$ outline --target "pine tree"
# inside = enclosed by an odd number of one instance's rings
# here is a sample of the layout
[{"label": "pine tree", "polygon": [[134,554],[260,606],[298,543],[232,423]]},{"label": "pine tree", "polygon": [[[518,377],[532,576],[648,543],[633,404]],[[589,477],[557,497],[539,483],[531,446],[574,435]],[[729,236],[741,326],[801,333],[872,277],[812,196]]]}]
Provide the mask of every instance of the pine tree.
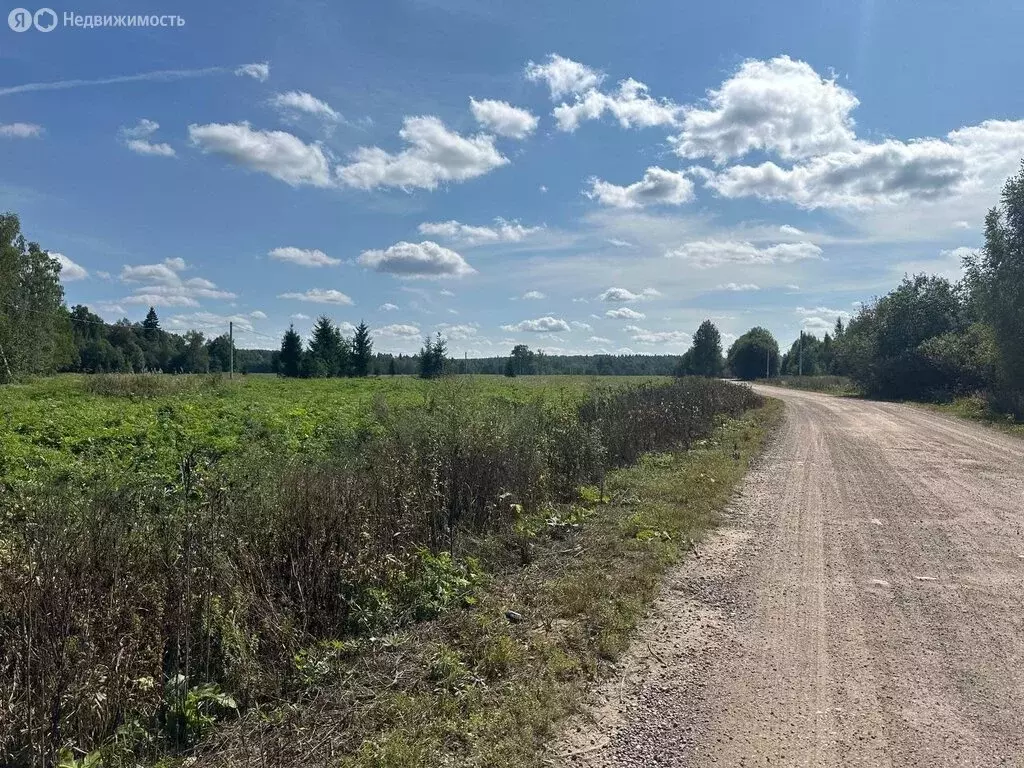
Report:
[{"label": "pine tree", "polygon": [[280,374],[286,377],[298,377],[303,355],[303,349],[301,337],[294,330],[294,326],[290,326],[288,331],[283,336],[278,362]]},{"label": "pine tree", "polygon": [[320,316],[312,329],[309,345],[310,366],[309,374],[318,377],[330,377],[339,375],[342,371],[343,344],[340,331],[331,319],[325,316]]},{"label": "pine tree", "polygon": [[154,307],[151,306],[142,325],[145,335],[149,338],[155,338],[160,330],[160,326],[158,317]]},{"label": "pine tree", "polygon": [[359,377],[364,377],[368,375],[373,345],[368,326],[362,320],[354,333],[352,341],[352,350],[351,363],[352,375]]}]

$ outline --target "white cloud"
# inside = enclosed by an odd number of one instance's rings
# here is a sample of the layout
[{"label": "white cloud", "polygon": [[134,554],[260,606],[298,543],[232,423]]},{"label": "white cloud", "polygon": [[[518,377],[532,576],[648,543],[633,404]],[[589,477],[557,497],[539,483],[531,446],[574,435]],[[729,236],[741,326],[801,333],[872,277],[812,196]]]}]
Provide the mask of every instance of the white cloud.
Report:
[{"label": "white cloud", "polygon": [[297,320],[303,321],[311,319],[310,316],[306,315],[302,313],[297,313],[290,315],[290,319]]},{"label": "white cloud", "polygon": [[325,102],[304,91],[291,91],[283,93],[277,93],[270,100],[271,105],[284,114],[304,113],[331,122],[339,122],[343,120],[342,115]]},{"label": "white cloud", "polygon": [[646,318],[645,314],[627,307],[620,307],[620,308],[608,310],[604,313],[606,318],[624,320],[641,320]]},{"label": "white cloud", "polygon": [[529,290],[520,297],[525,300],[541,300],[546,298],[545,294],[539,291],[535,290]]},{"label": "white cloud", "polygon": [[619,82],[617,90],[610,93],[604,93],[594,88],[578,95],[573,103],[562,103],[553,110],[558,128],[563,131],[574,132],[583,121],[600,119],[606,112],[611,114],[623,128],[640,127],[671,126],[677,125],[683,109],[669,100],[651,98],[647,85],[631,78]]},{"label": "white cloud", "polygon": [[340,305],[352,305],[353,301],[349,296],[340,291],[333,289],[328,289],[312,288],[303,293],[297,292],[290,292],[279,294],[278,298],[295,300],[313,303],[331,304]]},{"label": "white cloud", "polygon": [[267,314],[260,310],[256,310],[249,313],[249,316],[254,319],[264,320],[267,319]]},{"label": "white cloud", "polygon": [[599,85],[604,80],[604,74],[597,70],[557,54],[549,54],[547,63],[539,64],[529,61],[524,72],[527,79],[536,82],[544,81],[548,86],[553,100],[571,94],[580,94]]},{"label": "white cloud", "polygon": [[759,285],[748,283],[741,283],[729,282],[731,283],[722,284],[717,286],[717,290],[721,290],[735,292],[742,292],[759,291],[760,289]]},{"label": "white cloud", "polygon": [[197,330],[213,338],[222,335],[226,335],[229,331],[229,323],[234,323],[234,332],[250,332],[254,330],[249,318],[243,315],[224,315],[208,312],[197,312],[188,314],[174,315],[162,322],[167,329],[180,331],[189,330]]},{"label": "white cloud", "polygon": [[230,124],[193,124],[188,127],[190,142],[204,153],[222,154],[231,162],[253,170],[265,173],[292,186],[311,185],[317,187],[330,187],[333,182],[329,159],[320,143],[307,144],[297,137],[284,131],[266,131],[254,129],[246,122]]},{"label": "white cloud", "polygon": [[632,248],[636,246],[632,243],[625,240],[614,238],[606,238],[608,243],[617,247],[626,248]]},{"label": "white cloud", "polygon": [[90,275],[86,269],[61,253],[53,252],[49,253],[50,258],[55,260],[61,265],[60,277],[63,282],[71,282],[81,280],[86,278]]},{"label": "white cloud", "polygon": [[627,186],[620,186],[595,178],[590,179],[590,189],[583,192],[587,197],[597,200],[604,205],[622,208],[639,208],[649,205],[679,205],[693,200],[694,183],[682,173],[670,171],[655,166],[647,168],[642,179]]},{"label": "white cloud", "polygon": [[135,126],[123,127],[119,131],[119,135],[122,141],[128,149],[138,154],[155,156],[172,157],[176,155],[175,151],[168,143],[156,143],[149,140],[152,135],[159,129],[159,123],[142,117]]},{"label": "white cloud", "polygon": [[953,223],[953,226],[958,229],[970,229],[972,228],[970,223],[966,221],[962,220],[958,220]]},{"label": "white cloud", "polygon": [[834,309],[820,306],[812,308],[797,307],[795,313],[802,318],[801,325],[804,329],[812,331],[831,331],[837,318],[847,320],[852,317],[851,313],[844,310]]},{"label": "white cloud", "polygon": [[419,278],[432,278],[461,277],[476,272],[459,253],[428,240],[417,244],[403,241],[383,250],[367,250],[359,256],[358,263],[379,272],[392,274],[400,277]]},{"label": "white cloud", "polygon": [[137,139],[133,139],[125,142],[126,147],[137,154],[154,156],[169,157],[174,157],[176,154],[175,150],[167,143],[152,143],[145,140]]},{"label": "white cloud", "polygon": [[548,316],[538,318],[529,320],[523,320],[518,323],[501,326],[502,330],[513,332],[550,333],[568,332],[570,328],[569,324],[564,320]]},{"label": "white cloud", "polygon": [[719,164],[757,150],[776,154],[784,159],[798,159],[851,148],[855,142],[854,122],[849,114],[860,104],[854,95],[831,79],[822,78],[805,62],[781,56],[768,61],[748,60],[717,90],[709,91],[705,105],[685,108],[681,133],[673,139],[677,154],[688,158],[711,157]]},{"label": "white cloud", "polygon": [[441,182],[464,181],[481,176],[510,162],[495,148],[493,136],[485,134],[465,137],[448,130],[436,116],[406,117],[399,135],[409,146],[395,155],[377,147],[361,147],[352,154],[352,163],[338,168],[339,177],[344,184],[363,189],[386,187],[435,189]]},{"label": "white cloud", "polygon": [[602,301],[609,302],[619,302],[623,303],[654,298],[661,296],[661,294],[657,289],[651,288],[645,288],[640,293],[635,293],[627,289],[615,287],[611,287],[602,292],[597,298]]},{"label": "white cloud", "polygon": [[317,249],[303,249],[289,246],[276,248],[270,251],[268,255],[272,259],[308,267],[334,266],[342,263],[340,259],[334,258]]},{"label": "white cloud", "polygon": [[386,312],[395,311],[399,310],[399,306],[392,303],[385,303],[378,306],[378,311]]},{"label": "white cloud", "polygon": [[183,259],[175,257],[157,264],[125,265],[120,274],[121,281],[128,284],[141,284],[133,288],[133,294],[121,300],[125,303],[159,306],[183,306],[192,307],[200,305],[198,299],[218,299],[222,300],[238,298],[235,293],[219,289],[214,282],[198,277],[185,279],[179,274],[188,268]]},{"label": "white cloud", "polygon": [[779,227],[779,232],[784,235],[798,237],[805,235],[803,231],[793,226],[784,224]]},{"label": "white cloud", "polygon": [[595,343],[604,344],[609,344],[613,343],[611,339],[605,337],[597,336],[592,336],[588,338],[588,341]]},{"label": "white cloud", "polygon": [[491,100],[484,100],[478,101],[471,97],[471,110],[477,122],[484,128],[504,137],[516,139],[525,139],[536,129],[539,119],[527,110],[515,107],[505,101]]},{"label": "white cloud", "polygon": [[510,221],[497,217],[494,226],[477,226],[464,224],[455,220],[440,222],[422,222],[417,229],[424,235],[441,237],[467,245],[503,242],[519,242],[527,237],[543,230],[544,226],[528,227],[524,226],[517,220]]},{"label": "white cloud", "polygon": [[177,294],[165,294],[140,292],[131,295],[122,299],[123,303],[150,306],[180,306],[195,307],[199,306],[199,302],[188,296]]},{"label": "white cloud", "polygon": [[[720,172],[694,169],[711,189],[726,198],[755,197],[765,200],[784,200],[806,209],[825,208],[860,208],[901,203],[912,200],[935,200],[963,189],[971,174],[970,153],[962,146],[935,139],[923,139],[908,143],[890,140],[877,144],[861,144],[852,149],[821,155],[787,169],[769,161],[757,166],[732,166]],[[1024,121],[1020,122],[1019,148],[1024,149]]]},{"label": "white cloud", "polygon": [[442,323],[438,328],[447,339],[454,340],[464,340],[476,337],[479,329],[475,325],[467,324],[454,324]]},{"label": "white cloud", "polygon": [[593,327],[589,324],[581,321],[571,321],[571,325],[573,329],[578,330],[587,331],[591,331]]},{"label": "white cloud", "polygon": [[233,72],[239,76],[247,76],[257,80],[260,82],[264,82],[269,78],[270,70],[269,62],[251,63],[240,66]]},{"label": "white cloud", "polygon": [[644,344],[662,344],[671,345],[688,344],[691,338],[689,334],[682,331],[651,331],[634,325],[626,326],[626,331],[629,333],[632,340]]},{"label": "white cloud", "polygon": [[37,138],[41,136],[43,132],[43,127],[37,124],[20,122],[6,124],[0,124],[0,137],[5,138]]},{"label": "white cloud", "polygon": [[707,268],[730,264],[763,265],[778,263],[788,263],[811,259],[821,259],[822,249],[811,242],[782,243],[762,248],[745,241],[704,240],[687,243],[666,253],[666,257],[686,259],[699,268]]},{"label": "white cloud", "polygon": [[376,334],[384,337],[401,338],[407,339],[420,337],[421,331],[418,326],[410,324],[390,324],[382,327],[376,330]]}]

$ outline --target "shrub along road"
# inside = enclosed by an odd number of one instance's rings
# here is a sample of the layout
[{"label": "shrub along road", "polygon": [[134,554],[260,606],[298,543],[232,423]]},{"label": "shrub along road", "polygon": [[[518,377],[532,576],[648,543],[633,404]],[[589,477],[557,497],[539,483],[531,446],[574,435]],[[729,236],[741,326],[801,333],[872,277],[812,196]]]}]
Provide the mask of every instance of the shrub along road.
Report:
[{"label": "shrub along road", "polygon": [[777,440],[747,479],[725,525],[700,553],[672,575],[615,678],[597,694],[593,723],[577,724],[557,753],[571,765],[999,766],[1024,765],[1024,512],[1024,441],[978,426],[906,406],[838,398],[806,392],[760,388],[786,402],[786,420]]}]

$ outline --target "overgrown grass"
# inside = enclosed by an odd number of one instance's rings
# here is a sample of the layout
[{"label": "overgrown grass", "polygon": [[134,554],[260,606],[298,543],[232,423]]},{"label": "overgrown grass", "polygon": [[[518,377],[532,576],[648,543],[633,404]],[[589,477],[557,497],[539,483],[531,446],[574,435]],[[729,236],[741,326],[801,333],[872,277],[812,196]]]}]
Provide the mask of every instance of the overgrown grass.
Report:
[{"label": "overgrown grass", "polygon": [[927,408],[991,426],[1013,435],[1024,437],[1024,422],[1014,418],[1012,414],[1003,413],[994,409],[988,399],[980,394],[975,396],[960,398],[945,404],[929,404],[922,406]]},{"label": "overgrown grass", "polygon": [[[573,504],[541,511],[522,522],[517,535],[478,542],[474,549],[491,575],[475,590],[473,606],[343,649],[318,647],[317,683],[307,688],[304,702],[255,711],[219,731],[199,752],[197,765],[339,765],[348,768],[398,768],[402,766],[482,765],[503,768],[550,765],[549,748],[563,719],[579,711],[589,685],[608,672],[655,597],[665,571],[688,553],[715,524],[749,465],[782,415],[781,402],[769,400],[765,406],[728,421],[688,451],[647,454],[637,465],[610,474],[603,498],[591,487]],[[519,565],[524,539],[529,553],[527,566]]]},{"label": "overgrown grass", "polygon": [[781,376],[760,380],[764,384],[844,396],[858,396],[862,394],[852,380],[843,376],[822,375],[820,376]]},{"label": "overgrown grass", "polygon": [[[762,400],[748,389],[705,379],[667,385],[526,397],[511,389],[481,395],[468,381],[445,382],[423,391],[420,403],[393,402],[379,392],[358,422],[322,431],[319,453],[279,454],[273,440],[253,440],[227,454],[194,447],[179,455],[174,479],[160,472],[55,483],[11,483],[1,490],[7,514],[0,524],[0,739],[5,764],[53,764],[70,750],[103,756],[107,764],[131,764],[196,748],[217,718],[241,712],[249,726],[269,712],[271,723],[287,722],[289,710],[272,702],[291,701],[305,717],[316,695],[341,696],[349,713],[338,721],[342,740],[379,681],[355,688],[330,683],[336,662],[357,665],[345,673],[350,681],[388,657],[382,639],[467,604],[486,573],[531,573],[550,540],[575,538],[595,509],[573,502],[582,487],[597,488],[587,497],[599,501],[608,471],[630,463],[646,451],[688,448],[711,435],[722,417],[738,416]],[[673,526],[639,516],[618,533],[651,549],[673,546]],[[448,641],[427,659],[433,688],[454,686],[458,648]],[[518,663],[518,647],[502,640],[471,673],[483,681]]]}]

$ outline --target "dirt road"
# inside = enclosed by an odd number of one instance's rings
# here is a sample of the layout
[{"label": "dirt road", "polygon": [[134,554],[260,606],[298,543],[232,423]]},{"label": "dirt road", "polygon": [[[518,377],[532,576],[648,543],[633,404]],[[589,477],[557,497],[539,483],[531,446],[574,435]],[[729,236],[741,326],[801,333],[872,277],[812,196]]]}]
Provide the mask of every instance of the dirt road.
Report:
[{"label": "dirt road", "polygon": [[916,408],[766,388],[786,403],[786,420],[778,438],[749,477],[724,526],[671,578],[615,678],[597,692],[593,721],[576,723],[557,750],[556,764],[600,766],[1024,766],[1024,441]]}]

